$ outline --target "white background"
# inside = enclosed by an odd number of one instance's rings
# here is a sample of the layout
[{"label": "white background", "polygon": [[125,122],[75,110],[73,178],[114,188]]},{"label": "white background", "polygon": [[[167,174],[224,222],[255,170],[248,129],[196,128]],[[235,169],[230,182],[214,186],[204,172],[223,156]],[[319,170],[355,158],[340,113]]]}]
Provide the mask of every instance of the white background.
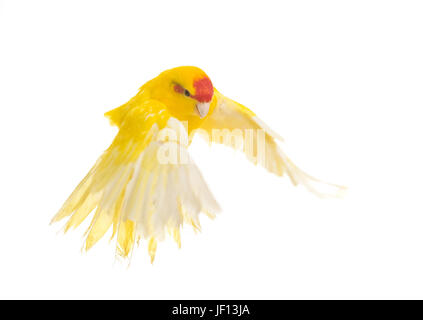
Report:
[{"label": "white background", "polygon": [[[102,1],[0,1],[0,192],[0,298],[133,298],[137,299],[182,298],[200,299],[205,298],[323,298],[423,298],[422,110],[423,104],[423,3],[418,1]],[[80,252],[85,225],[63,236],[60,223],[49,227],[49,221],[117,132],[103,116],[104,112],[125,102],[135,94],[140,86],[163,70],[180,65],[195,65],[204,69],[221,92],[251,108],[286,140],[290,156],[304,169],[317,177],[350,187],[347,196],[341,200],[320,200],[300,187],[294,188],[286,177],[278,178],[250,164],[243,155],[223,146],[208,147],[200,140],[194,142],[190,151],[224,210],[215,221],[202,218],[203,232],[196,235],[188,226],[183,229],[181,250],[171,241],[160,244],[154,265],[150,264],[145,244],[135,250],[131,265],[115,261],[113,244],[105,239],[85,255]]]}]

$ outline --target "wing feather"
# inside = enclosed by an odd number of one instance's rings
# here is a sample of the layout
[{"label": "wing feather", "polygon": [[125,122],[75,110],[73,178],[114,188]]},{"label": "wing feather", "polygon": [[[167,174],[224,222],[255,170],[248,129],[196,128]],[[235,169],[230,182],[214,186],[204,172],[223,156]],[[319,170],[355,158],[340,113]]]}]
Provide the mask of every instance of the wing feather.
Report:
[{"label": "wing feather", "polygon": [[[269,127],[250,110],[246,107],[226,97],[215,89],[216,106],[212,114],[206,118],[199,130],[206,130],[206,137],[213,142],[228,145],[236,149],[241,149],[246,155],[249,160],[255,164],[259,164],[271,172],[279,176],[287,174],[294,185],[302,184],[310,191],[321,197],[325,197],[340,196],[345,189],[345,187],[321,181],[309,175],[296,166],[283,150],[277,142],[283,142],[283,138]],[[242,138],[238,138],[240,130],[242,134]],[[324,192],[321,191],[322,187],[326,189]]]},{"label": "wing feather", "polygon": [[[86,233],[85,250],[90,249],[113,226],[113,237],[117,235],[116,253],[124,258],[130,256],[135,243],[141,239],[147,241],[149,253],[153,262],[157,246],[157,242],[165,238],[166,231],[172,235],[176,242],[180,245],[180,229],[183,223],[190,223],[194,228],[199,229],[199,214],[203,212],[210,216],[216,214],[220,209],[198,169],[189,156],[187,150],[188,142],[186,129],[181,122],[171,116],[159,102],[150,102],[127,111],[125,118],[121,119],[119,132],[111,145],[104,153],[71,195],[62,208],[53,219],[52,222],[68,217],[65,230],[76,227],[94,210],[94,215]],[[176,150],[183,155],[174,162],[162,161],[159,156],[161,148]],[[170,129],[176,133],[173,140],[165,135],[161,135],[161,130]],[[186,158],[186,162],[180,160]]]}]

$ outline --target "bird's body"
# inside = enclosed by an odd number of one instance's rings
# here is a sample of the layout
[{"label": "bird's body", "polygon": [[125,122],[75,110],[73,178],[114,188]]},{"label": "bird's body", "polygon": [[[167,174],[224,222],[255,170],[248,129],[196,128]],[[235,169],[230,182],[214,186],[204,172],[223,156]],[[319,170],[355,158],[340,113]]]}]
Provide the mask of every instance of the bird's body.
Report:
[{"label": "bird's body", "polygon": [[164,238],[167,231],[180,244],[180,228],[185,221],[195,228],[200,228],[198,215],[202,212],[213,218],[220,209],[197,167],[190,159],[187,150],[194,133],[200,132],[214,142],[223,143],[244,151],[253,163],[262,165],[271,172],[281,176],[286,173],[295,185],[300,183],[317,193],[312,183],[317,181],[296,167],[275,142],[282,139],[269,128],[249,109],[219,93],[213,86],[209,78],[201,69],[194,67],[180,67],[165,71],[142,86],[137,95],[123,105],[106,113],[112,124],[119,127],[119,131],[111,145],[103,154],[68,199],[52,221],[57,221],[69,216],[65,230],[76,227],[95,210],[85,243],[85,249],[90,249],[112,226],[113,236],[117,235],[117,254],[127,258],[138,240],[147,240],[150,257],[154,259],[157,243]]}]

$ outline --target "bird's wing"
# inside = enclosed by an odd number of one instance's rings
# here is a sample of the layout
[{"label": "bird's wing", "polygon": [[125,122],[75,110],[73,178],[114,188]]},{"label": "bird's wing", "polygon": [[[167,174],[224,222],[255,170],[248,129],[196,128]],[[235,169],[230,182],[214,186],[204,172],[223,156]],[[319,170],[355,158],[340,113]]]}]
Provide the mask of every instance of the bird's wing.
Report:
[{"label": "bird's wing", "polygon": [[283,142],[282,138],[261,120],[248,108],[226,97],[215,89],[216,106],[212,114],[207,117],[200,128],[197,132],[202,136],[212,142],[224,144],[243,151],[251,162],[261,165],[274,174],[281,176],[286,173],[294,185],[302,184],[310,191],[321,197],[334,196],[338,196],[344,191],[345,187],[323,182],[309,175],[296,166],[288,156],[283,151],[276,141]]},{"label": "bird's wing", "polygon": [[157,242],[163,239],[167,230],[180,245],[179,229],[185,221],[197,229],[200,229],[199,215],[202,211],[212,218],[220,210],[219,206],[210,191],[197,167],[190,158],[187,151],[188,139],[185,127],[176,119],[170,116],[165,107],[159,103],[150,101],[144,105],[133,108],[127,113],[121,124],[119,132],[111,145],[104,153],[74,191],[54,218],[52,222],[68,217],[65,230],[76,227],[95,209],[94,215],[86,236],[85,249],[89,249],[113,226],[113,237],[117,234],[117,253],[126,258],[131,252],[135,242],[141,239],[148,241],[148,250],[153,261]]}]

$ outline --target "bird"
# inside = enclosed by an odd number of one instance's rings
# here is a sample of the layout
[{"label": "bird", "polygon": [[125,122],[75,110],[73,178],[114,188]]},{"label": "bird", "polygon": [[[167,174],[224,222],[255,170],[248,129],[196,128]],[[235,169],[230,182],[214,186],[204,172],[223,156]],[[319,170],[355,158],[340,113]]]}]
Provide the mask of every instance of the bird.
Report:
[{"label": "bird", "polygon": [[[189,224],[196,230],[200,230],[200,213],[213,219],[221,209],[198,168],[188,153],[188,149],[195,134],[203,137],[210,143],[224,144],[245,153],[249,161],[266,169],[277,176],[288,175],[293,185],[302,185],[308,190],[321,197],[341,195],[346,187],[321,181],[309,175],[296,166],[281,148],[282,138],[245,106],[221,94],[214,86],[208,75],[200,68],[192,66],[181,66],[164,71],[141,87],[136,95],[126,103],[105,113],[111,124],[119,129],[110,146],[106,149],[50,222],[67,219],[63,227],[64,232],[77,227],[92,214],[91,222],[85,233],[83,249],[88,251],[112,228],[112,239],[116,238],[116,257],[130,258],[134,247],[142,241],[146,244],[151,263],[154,261],[158,243],[169,236],[181,247],[180,230],[184,224]],[[331,188],[330,193],[322,193],[318,186],[323,184]]]}]

